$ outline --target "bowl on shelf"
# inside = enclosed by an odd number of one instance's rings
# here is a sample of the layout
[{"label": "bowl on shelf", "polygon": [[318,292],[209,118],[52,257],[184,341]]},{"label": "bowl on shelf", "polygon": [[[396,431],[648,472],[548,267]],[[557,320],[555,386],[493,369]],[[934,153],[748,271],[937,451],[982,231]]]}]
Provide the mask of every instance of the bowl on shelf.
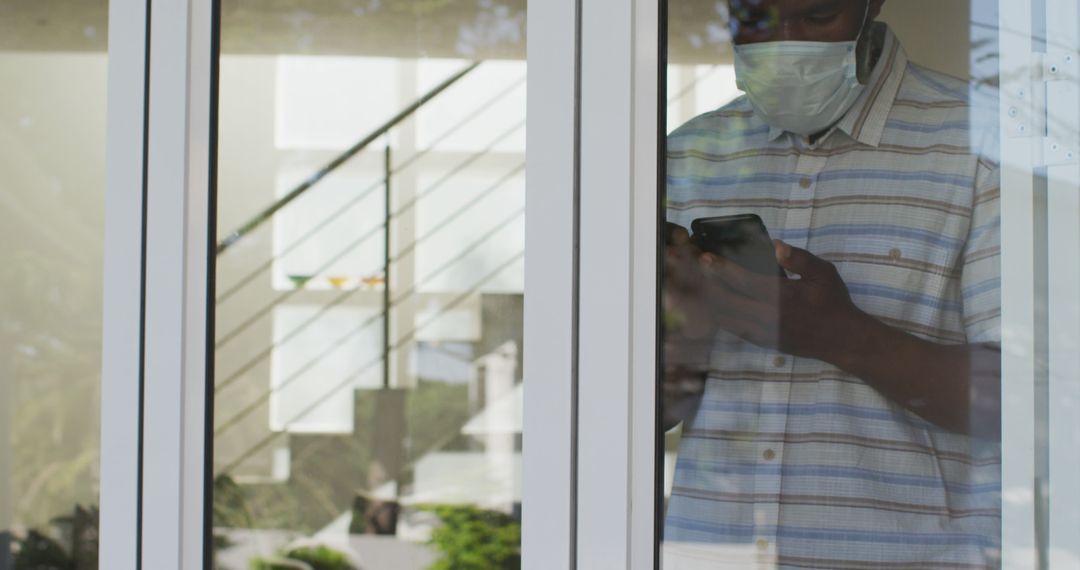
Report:
[{"label": "bowl on shelf", "polygon": [[350,281],[350,277],[338,276],[331,276],[326,278],[332,288],[337,289],[341,289]]},{"label": "bowl on shelf", "polygon": [[385,284],[385,280],[384,276],[380,275],[374,275],[361,278],[361,282],[368,288],[373,288]]},{"label": "bowl on shelf", "polygon": [[297,288],[302,288],[313,276],[309,274],[288,274],[287,277],[293,284]]}]

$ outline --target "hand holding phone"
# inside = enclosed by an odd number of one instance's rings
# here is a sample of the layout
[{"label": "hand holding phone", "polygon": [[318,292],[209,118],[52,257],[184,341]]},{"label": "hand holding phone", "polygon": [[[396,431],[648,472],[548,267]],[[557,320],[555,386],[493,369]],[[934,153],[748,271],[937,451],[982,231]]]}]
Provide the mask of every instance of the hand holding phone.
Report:
[{"label": "hand holding phone", "polygon": [[776,261],[775,247],[761,218],[753,213],[728,216],[702,218],[694,220],[691,226],[693,242],[703,251],[719,256],[745,269],[762,275],[786,277],[786,273]]}]

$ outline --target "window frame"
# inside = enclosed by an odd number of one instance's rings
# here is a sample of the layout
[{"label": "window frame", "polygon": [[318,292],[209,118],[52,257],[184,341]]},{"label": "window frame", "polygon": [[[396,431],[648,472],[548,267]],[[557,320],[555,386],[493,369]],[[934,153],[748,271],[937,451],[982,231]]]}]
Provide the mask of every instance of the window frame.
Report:
[{"label": "window frame", "polygon": [[[602,567],[655,568],[661,512],[657,495],[662,448],[657,431],[658,234],[662,212],[656,190],[662,179],[666,21],[662,0],[551,0],[529,4],[527,179],[526,236],[529,260],[525,267],[525,375],[534,379],[525,388],[523,567],[528,570]],[[210,443],[206,434],[212,411],[207,384],[212,368],[212,298],[208,293],[213,276],[216,67],[215,0],[110,0],[104,331],[101,419],[101,566],[107,568],[188,569],[208,565]],[[1002,82],[1002,156],[1023,157],[1003,166],[1003,243],[1016,244],[1003,252],[1003,328],[1016,332],[1003,349],[1003,399],[1011,405],[1003,417],[1003,489],[1028,489],[1035,478],[1036,405],[1031,383],[1038,373],[1033,332],[1037,329],[1034,250],[1037,215],[1033,206],[1035,161],[1045,153],[1040,139],[1011,132],[1010,107],[1036,111],[1027,72]],[[1080,281],[1080,228],[1066,215],[1080,210],[1080,164],[1072,160],[1048,165],[1049,226],[1051,259],[1071,259],[1051,266],[1048,299],[1052,325],[1080,339],[1080,301],[1073,292]],[[1080,489],[1057,489],[1045,536],[1041,538],[1035,501],[1003,502],[1004,566],[1029,567],[1041,541],[1078,556],[1076,515]],[[1001,35],[1002,72],[1044,64],[1034,55],[1032,3],[1045,2],[1048,34],[1074,49],[1080,45],[1078,22],[1070,0],[1001,0],[1000,27],[1024,31]],[[1072,382],[1080,355],[1068,343],[1050,343],[1050,476],[1059,481],[1080,469],[1080,456],[1068,436],[1080,421],[1063,402],[1080,398],[1080,383]],[[1044,86],[1050,105],[1061,105],[1063,122],[1049,135],[1080,141],[1080,83],[1075,74]]]},{"label": "window frame", "polygon": [[213,451],[207,437],[211,409],[207,390],[212,362],[211,288],[214,235],[213,154],[216,132],[211,111],[217,97],[212,88],[215,73],[214,24],[216,3],[212,0],[150,1],[147,153],[146,158],[144,380],[143,385],[141,567],[168,570],[208,565],[209,480],[206,469]]},{"label": "window frame", "polygon": [[579,362],[577,549],[578,568],[624,568],[638,570],[657,567],[659,527],[656,491],[660,466],[657,423],[658,224],[660,212],[657,189],[660,178],[663,95],[663,2],[656,0],[591,0],[582,6],[581,57],[581,118]]},{"label": "window frame", "polygon": [[107,126],[103,306],[102,370],[101,382],[99,566],[103,568],[139,568],[141,497],[141,457],[143,284],[144,216],[147,61],[149,25],[149,0],[111,0],[108,4],[109,31],[108,46]]},{"label": "window frame", "polygon": [[[208,426],[212,420],[213,314],[214,206],[216,155],[217,0],[110,0],[107,225],[103,372],[100,566],[106,569],[171,569],[209,567],[212,443]],[[546,380],[530,382],[525,402],[524,503],[532,506],[524,509],[522,550],[526,569],[571,568],[573,563],[574,439],[574,242],[577,150],[577,7],[580,0],[555,0],[530,6],[527,22],[532,40],[528,58],[529,90],[528,185],[549,190],[530,194],[526,209],[530,261],[526,265],[526,336],[538,339],[526,353],[526,375]]]},{"label": "window frame", "polygon": [[576,246],[579,150],[578,141],[578,55],[580,0],[546,0],[528,5],[526,177],[526,246],[524,316],[524,377],[532,380],[524,382],[523,449],[522,569],[539,570],[576,567],[575,523],[577,399],[576,352],[577,265]]},{"label": "window frame", "polygon": [[213,242],[212,172],[213,1],[111,0],[110,7],[105,264],[105,300],[102,392],[100,566],[107,568],[152,568],[166,570],[204,566],[208,555],[204,548],[206,504],[207,404],[209,251]]},{"label": "window frame", "polygon": [[[1080,558],[1080,545],[1070,540],[1080,529],[1080,489],[1075,485],[1056,486],[1051,500],[1037,494],[1049,494],[1054,481],[1071,481],[1080,467],[1074,435],[1080,427],[1074,404],[1080,401],[1080,351],[1075,344],[1080,335],[1080,225],[1076,220],[1080,210],[1080,149],[1080,22],[1078,5],[1068,0],[998,0],[998,25],[1001,81],[999,115],[1001,149],[1002,281],[1002,568],[1039,568],[1040,562],[1054,568]],[[1035,253],[1050,259],[1048,270],[1041,275]],[[635,428],[648,420],[648,413],[638,412],[630,422]],[[1049,465],[1039,467],[1039,445],[1045,445]],[[1040,408],[1038,391],[1048,390],[1048,409]],[[1039,341],[1040,327],[1053,331],[1045,346]],[[633,447],[645,449],[647,436],[633,436]],[[1046,204],[1038,204],[1039,184],[1045,185]],[[650,498],[644,491],[634,496],[639,505]],[[1037,228],[1048,227],[1048,238],[1038,238]],[[634,229],[635,235],[652,231],[648,226]],[[1045,279],[1046,292],[1039,290],[1039,280]],[[1049,500],[1049,512],[1038,503]],[[645,143],[644,137],[635,137],[634,144]],[[1044,363],[1039,351],[1045,350],[1048,360]]]}]

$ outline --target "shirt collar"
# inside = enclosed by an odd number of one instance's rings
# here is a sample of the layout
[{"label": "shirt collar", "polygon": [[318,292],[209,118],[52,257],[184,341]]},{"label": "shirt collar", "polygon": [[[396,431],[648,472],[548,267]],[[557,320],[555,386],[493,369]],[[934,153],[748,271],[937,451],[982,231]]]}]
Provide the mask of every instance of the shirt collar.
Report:
[{"label": "shirt collar", "polygon": [[[833,130],[839,130],[859,142],[876,148],[880,143],[887,119],[896,99],[908,62],[906,54],[898,39],[889,27],[883,23],[875,23],[871,30],[871,40],[875,45],[874,52],[881,53],[862,94],[844,116],[822,140],[828,138]],[[787,132],[774,126],[770,127],[768,139],[771,143]]]}]

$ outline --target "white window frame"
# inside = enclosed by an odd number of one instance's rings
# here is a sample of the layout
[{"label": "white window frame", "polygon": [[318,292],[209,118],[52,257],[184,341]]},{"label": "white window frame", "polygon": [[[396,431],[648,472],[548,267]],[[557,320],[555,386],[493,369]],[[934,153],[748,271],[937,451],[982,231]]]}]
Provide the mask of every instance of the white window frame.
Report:
[{"label": "white window frame", "polygon": [[[1007,341],[1004,352],[1003,401],[1007,407],[1003,416],[1003,566],[1009,568],[1038,568],[1041,561],[1052,569],[1075,566],[1080,558],[1080,548],[1074,539],[1080,528],[1080,493],[1073,482],[1080,465],[1077,442],[1080,425],[1076,409],[1080,398],[1080,255],[1080,37],[1080,13],[1075,3],[1061,0],[1004,0],[1001,7],[1003,192],[1002,197],[1002,263],[1003,325]],[[1046,294],[1046,321],[1039,321],[1036,300],[1043,293],[1034,287],[1032,251],[1047,255]],[[1039,167],[1045,167],[1045,211],[1034,197]],[[1044,348],[1037,344],[1039,326],[1050,332]],[[1038,466],[1040,444],[1049,458],[1045,470]],[[1046,409],[1039,409],[1037,391],[1045,390]],[[1045,243],[1034,234],[1044,226],[1048,236]],[[1046,22],[1034,22],[1033,13],[1045,14]],[[1048,513],[1038,506],[1044,498],[1048,501]],[[1040,362],[1040,349],[1046,350],[1047,362]],[[1042,483],[1027,493],[1036,479]],[[1045,436],[1038,432],[1045,421]],[[1044,29],[1046,38],[1035,36]],[[1041,11],[1031,9],[1042,2]],[[1039,385],[1044,374],[1046,386]]]},{"label": "white window frame", "polygon": [[[207,336],[211,250],[212,55],[214,0],[110,0],[110,48],[105,333],[102,415],[101,568],[172,570],[203,568],[207,564],[206,523],[208,516],[207,373],[212,356]],[[523,552],[526,568],[573,568],[573,432],[574,248],[576,156],[576,0],[555,0],[530,6],[529,97],[529,186],[546,190],[530,193],[527,208],[529,250],[526,291],[526,336],[537,340],[526,351],[527,396],[525,406],[526,425]]]},{"label": "white window frame", "polygon": [[656,402],[657,227],[658,211],[657,183],[660,92],[660,2],[656,0],[591,0],[583,3],[581,30],[581,117],[579,361],[577,548],[577,569],[605,568],[652,569],[656,558],[657,413]]},{"label": "white window frame", "polygon": [[[529,5],[528,187],[525,316],[525,406],[523,562],[525,569],[653,568],[657,557],[656,460],[658,141],[661,17],[659,0],[547,0]],[[204,566],[207,489],[206,397],[208,292],[211,234],[211,91],[214,0],[110,0],[108,123],[101,452],[101,568],[194,569]],[[1001,29],[1022,31],[1001,34],[1002,95],[1003,225],[1003,346],[1004,566],[1033,569],[1038,540],[1034,499],[1011,501],[1009,491],[1030,489],[1035,476],[1036,405],[1032,385],[1037,373],[1034,271],[1035,225],[1033,169],[1051,148],[1036,137],[1015,136],[1010,107],[1030,110],[1038,96],[1026,78],[1033,59],[1031,2],[1046,2],[1048,43],[1080,48],[1077,8],[1074,0],[1001,0]],[[1050,326],[1063,333],[1050,340],[1050,479],[1061,482],[1080,470],[1080,454],[1075,453],[1078,416],[1067,403],[1080,401],[1080,297],[1076,292],[1080,283],[1080,162],[1069,160],[1048,165],[1049,288]],[[1074,537],[1080,525],[1080,489],[1057,484],[1047,528],[1052,569],[1055,549],[1080,557]],[[1046,100],[1060,120],[1047,134],[1076,144],[1080,125],[1080,80],[1074,75],[1046,86]]]},{"label": "white window frame", "polygon": [[[1029,568],[1035,549],[1035,512],[1033,495],[1027,500],[1009,500],[1010,492],[1020,497],[1032,489],[1035,479],[1035,395],[1032,382],[1036,375],[1035,341],[1034,236],[1034,166],[1033,162],[1034,138],[1014,136],[1011,119],[1003,113],[1001,127],[1001,154],[1003,158],[1001,177],[1002,244],[1011,244],[1012,248],[1002,248],[1002,283],[1002,394],[1003,406],[1002,429],[1002,508],[1003,568]],[[1014,10],[1000,9],[1000,22],[1027,32],[1000,36],[1001,77],[1012,77],[1019,70],[1015,80],[1002,82],[1002,109],[1025,104],[1035,95],[1030,93],[1031,85],[1023,80],[1031,63],[1032,43],[1032,18],[1030,2],[1012,3]]]},{"label": "white window frame", "polygon": [[576,77],[578,0],[546,0],[528,4],[526,188],[526,248],[524,314],[524,378],[522,550],[522,562],[524,570],[574,569],[574,530],[575,368],[575,224],[577,172]]},{"label": "white window frame", "polygon": [[[1075,3],[1064,0],[1000,0],[1002,208],[1002,323],[1004,340],[1002,386],[1003,568],[1072,568],[1080,558],[1075,536],[1080,530],[1080,493],[1073,481],[1080,466],[1076,435],[1080,432],[1080,419],[1075,410],[1080,400],[1080,230],[1080,26],[1080,11]],[[1035,284],[1046,279],[1045,321],[1039,318],[1041,290]],[[1045,205],[1036,199],[1038,181],[1045,175]],[[1038,275],[1037,255],[1047,255],[1047,275]],[[1039,466],[1041,445],[1049,460],[1045,469]],[[1040,342],[1039,327],[1048,332],[1045,348]],[[1045,390],[1046,410],[1039,403],[1039,390]],[[1036,234],[1041,227],[1046,227],[1047,241]],[[1046,15],[1045,23],[1034,20],[1035,13]],[[1049,513],[1039,506],[1047,499]],[[1041,350],[1046,350],[1047,360],[1042,362]],[[1045,30],[1045,39],[1036,35]]]},{"label": "white window frame", "polygon": [[143,401],[141,560],[143,569],[176,570],[201,567],[204,562],[204,507],[208,490],[205,477],[208,351],[207,328],[210,251],[210,185],[212,41],[213,0],[151,0],[149,104],[147,153],[144,370]]},{"label": "white window frame", "polygon": [[[1075,537],[1080,528],[1080,488],[1070,483],[1080,469],[1076,435],[1080,430],[1080,417],[1074,408],[1080,400],[1080,207],[1080,32],[1077,3],[1069,0],[1000,0],[1002,206],[1003,418],[1003,568],[1038,568],[1038,543],[1046,540],[1048,568],[1066,568],[1080,553]],[[653,568],[656,554],[655,530],[656,383],[656,219],[657,67],[659,14],[655,0],[598,0],[585,3],[582,16],[580,266],[580,297],[577,546],[579,568]],[[1041,220],[1048,226],[1049,283],[1049,400],[1050,514],[1041,524],[1034,493],[1038,413],[1034,385],[1038,372],[1036,329],[1048,323],[1037,318],[1034,257],[1036,224]],[[1047,112],[1035,103],[1045,100],[1053,120],[1044,139],[1030,134],[1047,126],[1034,119],[1026,135],[1015,133],[1015,106],[1025,113]],[[1036,57],[1032,3],[1045,2],[1047,55]],[[1048,205],[1044,219],[1035,210],[1035,167],[1046,166]],[[1044,84],[1039,78],[1052,77],[1054,61],[1062,76]]]},{"label": "white window frame", "polygon": [[1050,120],[1048,125],[1047,212],[1049,274],[1048,278],[1049,360],[1048,414],[1049,496],[1050,505],[1047,536],[1048,562],[1054,568],[1071,566],[1080,562],[1080,545],[1075,538],[1080,531],[1080,490],[1075,483],[1080,467],[1080,418],[1077,413],[1080,402],[1080,8],[1075,1],[1047,0],[1047,53],[1044,67],[1050,78],[1061,73],[1062,79],[1048,81],[1046,104]]},{"label": "white window frame", "polygon": [[105,287],[102,399],[100,564],[102,568],[171,570],[204,566],[204,532],[207,339],[207,277],[209,244],[212,0],[111,0],[109,4],[108,165],[106,198]]},{"label": "white window frame", "polygon": [[142,292],[144,111],[148,0],[109,0],[107,137],[106,148],[107,173],[105,206],[103,332],[101,386],[99,564],[101,568],[136,569],[139,534],[139,473],[140,445]]}]

